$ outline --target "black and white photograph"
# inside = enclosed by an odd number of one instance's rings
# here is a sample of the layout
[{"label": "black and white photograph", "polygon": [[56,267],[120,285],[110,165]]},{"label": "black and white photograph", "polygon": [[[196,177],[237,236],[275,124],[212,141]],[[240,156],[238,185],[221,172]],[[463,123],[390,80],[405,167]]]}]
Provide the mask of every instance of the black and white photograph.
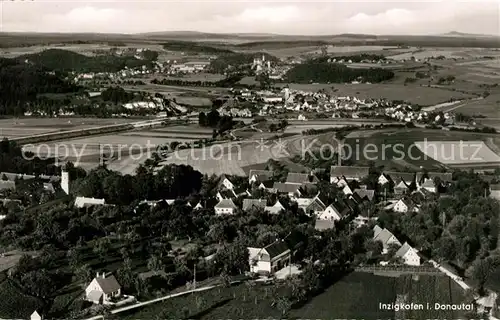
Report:
[{"label": "black and white photograph", "polygon": [[296,1],[123,0],[0,0],[0,320],[426,320],[500,320],[500,0],[352,0]]}]

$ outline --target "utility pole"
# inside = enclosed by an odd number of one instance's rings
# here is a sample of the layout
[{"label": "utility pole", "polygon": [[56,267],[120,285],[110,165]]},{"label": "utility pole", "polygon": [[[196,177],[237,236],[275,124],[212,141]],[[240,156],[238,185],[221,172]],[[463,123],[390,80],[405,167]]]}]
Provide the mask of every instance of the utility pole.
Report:
[{"label": "utility pole", "polygon": [[193,273],[193,289],[196,289],[196,263],[194,264]]},{"label": "utility pole", "polygon": [[292,272],[291,265],[292,267],[291,260],[291,255],[290,253],[289,260],[289,276],[291,276],[291,270]]}]

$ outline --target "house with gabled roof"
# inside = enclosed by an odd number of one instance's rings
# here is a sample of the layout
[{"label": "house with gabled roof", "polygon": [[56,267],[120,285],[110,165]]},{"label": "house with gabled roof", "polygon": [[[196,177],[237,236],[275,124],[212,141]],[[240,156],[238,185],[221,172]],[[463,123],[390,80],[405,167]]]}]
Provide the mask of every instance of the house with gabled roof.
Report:
[{"label": "house with gabled roof", "polygon": [[96,304],[109,304],[112,298],[119,297],[121,296],[121,286],[113,275],[106,275],[106,272],[100,273],[98,272],[96,276],[88,286],[85,290],[86,296],[86,300],[90,301]]},{"label": "house with gabled roof", "polygon": [[390,245],[394,244],[395,245],[401,246],[400,242],[390,231],[385,228],[384,229],[380,228],[378,225],[374,227],[374,235],[373,240],[375,241],[379,241],[382,243],[383,247],[383,253],[387,253],[388,249],[389,249]]},{"label": "house with gabled roof", "polygon": [[285,183],[275,182],[273,185],[273,189],[276,193],[281,194],[286,194],[290,197],[299,197],[303,194],[302,185],[302,184]]},{"label": "house with gabled roof", "polygon": [[287,174],[286,183],[301,184],[315,184],[319,182],[319,180],[316,176],[312,174],[294,173],[291,172]]},{"label": "house with gabled roof", "polygon": [[436,193],[437,191],[437,189],[435,185],[433,180],[431,179],[425,179],[423,183],[421,184],[419,189],[424,189],[432,193]]},{"label": "house with gabled roof", "polygon": [[278,240],[262,248],[248,247],[249,255],[249,259],[250,271],[253,273],[270,275],[283,268],[290,263],[291,255],[291,251],[283,240]]},{"label": "house with gabled roof", "polygon": [[326,199],[320,195],[316,195],[307,206],[304,211],[305,211],[305,213],[312,216],[313,215],[317,216],[324,212],[327,207],[325,203]]},{"label": "house with gabled roof", "polygon": [[220,178],[219,184],[219,188],[223,187],[223,188],[232,190],[233,189],[235,188],[235,185],[233,181],[230,181],[233,179],[231,179],[227,176],[226,175],[222,175]]},{"label": "house with gabled roof", "polygon": [[385,177],[392,181],[394,185],[398,185],[401,181],[403,181],[409,186],[414,182],[416,182],[416,173],[406,172],[401,172],[387,171],[383,173]]},{"label": "house with gabled roof", "polygon": [[273,172],[268,170],[250,170],[249,175],[249,184],[255,183],[259,183],[265,181],[271,180],[273,176]]},{"label": "house with gabled roof", "polygon": [[401,180],[394,188],[394,194],[397,195],[402,195],[408,192],[410,187],[405,181]]},{"label": "house with gabled roof", "polygon": [[360,189],[355,189],[353,193],[354,196],[354,194],[356,195],[363,201],[373,201],[375,195],[375,191],[374,190]]},{"label": "house with gabled roof", "polygon": [[268,202],[264,199],[243,199],[242,208],[243,211],[246,211],[252,209],[252,208],[263,209],[266,207],[267,203]]},{"label": "house with gabled roof", "polygon": [[344,178],[349,181],[350,180],[354,180],[359,181],[365,177],[369,175],[370,167],[354,166],[332,166],[330,172],[330,182],[336,184],[340,179]]},{"label": "house with gabled roof", "polygon": [[394,212],[401,213],[406,213],[410,211],[412,207],[412,204],[410,200],[409,199],[401,198],[395,203],[392,209]]},{"label": "house with gabled roof", "polygon": [[338,188],[342,188],[348,185],[348,182],[346,178],[345,177],[341,177],[338,179],[333,179],[336,181],[334,182],[331,181],[331,183],[336,185]]},{"label": "house with gabled roof", "polygon": [[230,215],[234,214],[237,207],[231,199],[224,199],[222,200],[221,200],[215,205],[214,210],[215,208],[215,213],[219,215],[226,214],[230,214]]},{"label": "house with gabled roof", "polygon": [[30,316],[30,320],[43,320],[43,317],[35,310]]},{"label": "house with gabled roof", "polygon": [[395,256],[400,258],[405,262],[403,263],[409,265],[414,266],[420,266],[421,262],[421,260],[420,255],[419,255],[417,250],[413,248],[406,242],[399,249],[395,254]]},{"label": "house with gabled roof", "polygon": [[275,204],[271,206],[267,206],[265,207],[265,211],[266,211],[273,214],[278,214],[282,211],[285,210],[285,207],[281,204],[279,200],[277,200]]},{"label": "house with gabled roof", "polygon": [[318,219],[323,220],[331,220],[338,221],[343,219],[347,217],[351,212],[350,208],[342,203],[343,202],[336,202],[327,206],[323,212],[318,215]]}]

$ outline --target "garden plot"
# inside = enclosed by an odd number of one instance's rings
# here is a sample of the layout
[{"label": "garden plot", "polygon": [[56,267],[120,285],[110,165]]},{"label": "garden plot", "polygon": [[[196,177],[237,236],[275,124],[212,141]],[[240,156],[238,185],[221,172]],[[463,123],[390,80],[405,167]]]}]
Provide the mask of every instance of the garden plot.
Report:
[{"label": "garden plot", "polygon": [[418,149],[426,156],[447,165],[453,165],[491,163],[500,163],[500,156],[494,152],[482,141],[420,141],[415,143]]}]

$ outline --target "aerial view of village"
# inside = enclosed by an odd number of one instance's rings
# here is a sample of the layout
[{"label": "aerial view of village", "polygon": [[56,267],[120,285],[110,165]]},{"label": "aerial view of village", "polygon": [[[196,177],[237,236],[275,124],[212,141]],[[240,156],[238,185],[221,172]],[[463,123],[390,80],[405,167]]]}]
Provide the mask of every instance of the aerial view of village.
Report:
[{"label": "aerial view of village", "polygon": [[180,319],[369,319],[500,319],[500,11],[499,2],[372,3],[348,2],[177,2],[173,1],[51,2],[34,0],[2,2],[0,45],[0,319],[147,320]]}]

